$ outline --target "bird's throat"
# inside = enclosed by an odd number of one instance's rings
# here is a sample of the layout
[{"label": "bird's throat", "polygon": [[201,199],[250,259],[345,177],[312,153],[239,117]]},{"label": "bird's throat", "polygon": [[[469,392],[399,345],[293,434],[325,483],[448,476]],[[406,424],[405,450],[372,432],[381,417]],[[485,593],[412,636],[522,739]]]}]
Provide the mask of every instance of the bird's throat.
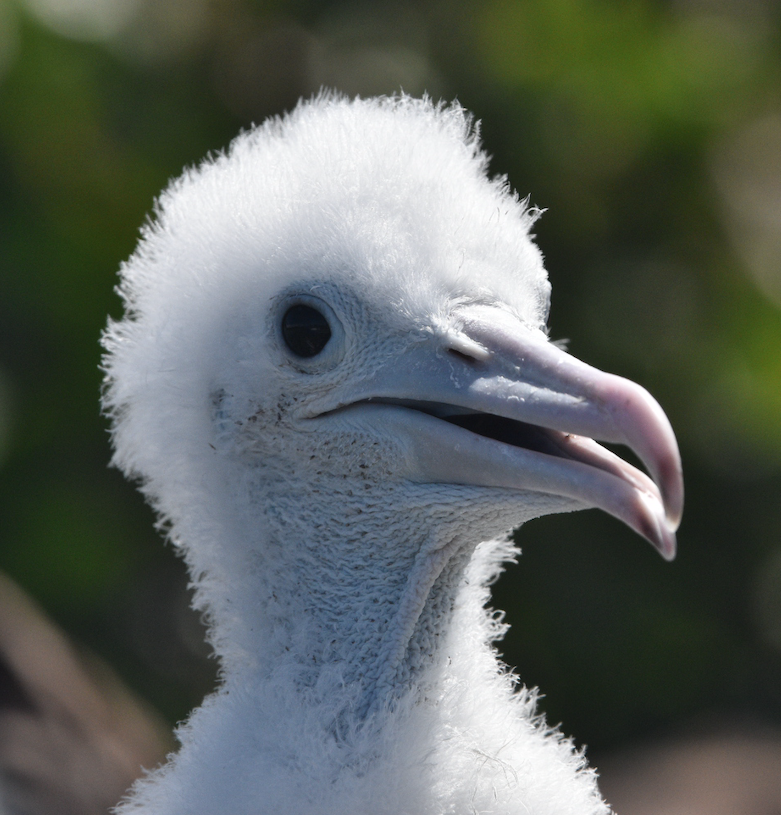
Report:
[{"label": "bird's throat", "polygon": [[[261,484],[264,498],[236,503],[257,507],[257,515],[244,526],[255,530],[256,539],[249,548],[251,559],[241,567],[241,576],[230,581],[232,587],[244,585],[248,601],[237,595],[232,604],[234,629],[220,639],[243,642],[249,671],[257,671],[272,683],[283,677],[293,677],[303,703],[321,704],[327,698],[330,711],[359,723],[395,705],[401,698],[426,684],[446,655],[447,637],[466,567],[474,549],[474,537],[465,533],[466,523],[443,523],[443,517],[453,517],[453,507],[445,507],[432,519],[431,502],[419,494],[419,484],[384,488],[380,495],[343,479],[319,486],[328,501],[314,501],[311,492],[299,495],[293,485],[278,482]],[[252,609],[253,617],[236,617],[235,609]],[[257,654],[265,655],[262,666],[255,663]]]},{"label": "bird's throat", "polygon": [[393,705],[395,701],[425,679],[426,672],[437,664],[445,642],[464,569],[472,549],[456,539],[438,547],[423,547],[418,554],[375,659],[375,675],[366,687],[362,709],[358,711],[359,717],[365,717]]}]

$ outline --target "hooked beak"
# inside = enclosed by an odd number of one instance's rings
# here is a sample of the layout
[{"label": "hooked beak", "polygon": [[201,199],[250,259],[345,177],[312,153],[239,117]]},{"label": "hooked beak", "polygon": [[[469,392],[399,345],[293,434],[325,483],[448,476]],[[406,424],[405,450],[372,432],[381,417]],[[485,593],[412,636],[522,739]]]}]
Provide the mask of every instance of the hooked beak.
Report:
[{"label": "hooked beak", "polygon": [[[591,368],[549,342],[540,332],[529,330],[508,313],[493,306],[474,306],[459,313],[460,326],[429,342],[419,344],[363,382],[329,409],[346,412],[373,410],[373,419],[407,442],[410,479],[421,482],[449,483],[532,491],[574,499],[585,507],[599,507],[627,524],[654,545],[666,560],[675,557],[675,535],[683,510],[683,486],[680,457],[672,428],[660,406],[644,388],[626,379]],[[641,459],[651,478],[598,444],[596,440],[627,445]]]}]

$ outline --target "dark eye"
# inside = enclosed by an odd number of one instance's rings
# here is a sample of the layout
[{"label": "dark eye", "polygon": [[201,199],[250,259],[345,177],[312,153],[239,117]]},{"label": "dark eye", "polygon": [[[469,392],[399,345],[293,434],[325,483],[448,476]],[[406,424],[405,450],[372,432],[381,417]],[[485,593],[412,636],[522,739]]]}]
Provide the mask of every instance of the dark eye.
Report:
[{"label": "dark eye", "polygon": [[297,304],[290,307],[283,316],[281,327],[283,339],[292,352],[300,357],[309,358],[317,355],[323,350],[331,337],[331,329],[328,322],[321,312],[309,305]]}]

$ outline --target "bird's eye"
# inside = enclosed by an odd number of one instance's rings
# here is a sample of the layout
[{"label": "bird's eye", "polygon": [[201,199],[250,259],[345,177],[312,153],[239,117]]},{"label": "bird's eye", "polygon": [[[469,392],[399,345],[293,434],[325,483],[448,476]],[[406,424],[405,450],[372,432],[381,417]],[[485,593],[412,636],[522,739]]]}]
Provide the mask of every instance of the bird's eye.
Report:
[{"label": "bird's eye", "polygon": [[299,357],[306,358],[314,357],[324,349],[331,337],[332,332],[329,323],[323,314],[315,308],[302,304],[296,304],[287,309],[282,319],[281,328],[283,339],[290,350]]}]

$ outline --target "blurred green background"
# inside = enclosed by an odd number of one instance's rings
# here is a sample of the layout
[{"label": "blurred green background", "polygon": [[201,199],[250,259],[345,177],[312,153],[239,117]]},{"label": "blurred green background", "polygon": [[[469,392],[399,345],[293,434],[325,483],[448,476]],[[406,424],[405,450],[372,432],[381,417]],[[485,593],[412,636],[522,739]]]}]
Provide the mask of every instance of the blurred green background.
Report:
[{"label": "blurred green background", "polygon": [[661,401],[679,435],[688,491],[677,561],[668,565],[627,529],[596,511],[536,520],[518,534],[525,554],[495,588],[513,629],[501,649],[526,683],[542,687],[549,719],[598,752],[708,719],[745,717],[781,725],[781,9],[771,0],[517,0],[385,2],[274,0],[0,0],[0,567],[22,584],[73,637],[102,656],[173,723],[213,685],[216,666],[206,658],[198,619],[188,609],[184,569],[154,530],[152,513],[109,463],[106,423],[99,415],[99,336],[108,314],[119,316],[115,269],[132,250],[155,194],[184,167],[225,146],[236,133],[327,85],[363,95],[403,90],[461,101],[480,118],[494,173],[508,173],[514,188],[547,211],[536,230],[553,282],[552,335],[589,363],[640,381]]}]

